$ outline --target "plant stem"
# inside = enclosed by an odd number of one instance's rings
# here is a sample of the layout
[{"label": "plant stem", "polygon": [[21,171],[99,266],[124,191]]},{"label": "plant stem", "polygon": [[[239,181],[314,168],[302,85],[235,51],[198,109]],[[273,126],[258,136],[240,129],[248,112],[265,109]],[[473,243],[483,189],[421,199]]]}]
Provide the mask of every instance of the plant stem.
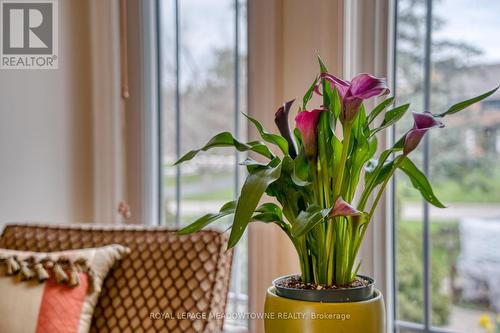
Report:
[{"label": "plant stem", "polygon": [[[328,112],[321,112],[318,130],[318,157],[316,165],[316,172],[317,177],[316,181],[316,185],[320,194],[319,199],[316,203],[323,208],[331,208],[331,185],[328,166],[329,159],[328,148],[330,143],[330,139],[332,135],[329,122],[329,116]],[[328,254],[325,236],[327,226],[326,225],[327,221],[316,225],[314,232],[318,246],[316,247],[317,251],[316,255],[317,263],[317,283],[323,284],[327,284],[327,260]],[[328,105],[328,101],[324,101],[324,105]],[[327,98],[325,94],[323,98]]]},{"label": "plant stem", "polygon": [[402,155],[398,156],[396,161],[392,168],[390,175],[386,178],[381,186],[374,202],[369,213],[368,217],[368,221],[370,221],[380,200],[383,193],[389,181],[392,177],[394,173],[397,169],[406,156]]},{"label": "plant stem", "polygon": [[[373,177],[373,178],[369,184],[365,188],[361,196],[360,201],[358,205],[358,209],[363,211],[370,194],[371,194],[373,183],[374,182],[376,177]],[[380,170],[376,170],[375,173],[380,171],[382,168],[389,155],[388,155],[382,160],[378,162],[377,168]]]},{"label": "plant stem", "polygon": [[301,263],[302,273],[302,279],[304,283],[308,283],[312,282],[311,271],[311,267],[309,259],[308,249],[307,247],[306,236],[302,236],[299,241],[300,243],[300,248],[301,250],[299,254],[302,264]]},{"label": "plant stem", "polygon": [[358,251],[367,229],[369,224],[371,221],[376,208],[389,181],[392,177],[394,173],[397,169],[406,156],[401,154],[397,159],[393,166],[389,176],[385,180],[380,187],[374,202],[371,208],[367,218],[367,222],[363,229],[359,238],[356,242],[352,256],[354,257]]},{"label": "plant stem", "polygon": [[344,129],[344,136],[342,148],[342,152],[340,161],[339,166],[339,173],[337,176],[335,185],[333,193],[334,193],[334,199],[335,201],[340,194],[345,170],[345,166],[347,158],[348,148],[349,148],[351,132],[352,127],[352,123],[347,123]]},{"label": "plant stem", "polygon": [[[345,168],[350,141],[352,123],[347,123],[344,129],[344,136],[342,146],[342,151],[340,160],[339,165],[339,172],[338,172],[333,193],[333,200],[335,201],[339,197],[341,190],[344,176]],[[334,252],[338,252],[339,248],[337,251],[334,251],[333,240],[333,231],[334,223],[339,223],[334,219],[330,220],[327,220],[326,247],[327,251],[327,265],[328,269],[327,278],[327,282],[329,285],[333,283],[333,279],[334,275],[333,268]],[[336,272],[342,265],[338,262],[335,268]]]},{"label": "plant stem", "polygon": [[[324,283],[325,277],[324,279],[325,274],[324,271],[326,266],[324,260],[325,255],[326,251],[324,246],[325,242],[325,238],[323,226],[320,224],[315,226],[312,231],[316,239],[315,245],[317,249],[316,259],[318,264],[313,266],[318,268],[314,273],[314,282],[320,283]],[[319,161],[314,160],[310,160],[309,163],[313,186],[314,190],[315,202],[321,205],[324,199],[323,196],[323,188],[321,182],[321,174],[318,170],[319,166]]]},{"label": "plant stem", "polygon": [[318,166],[318,174],[320,179],[320,183],[319,185],[322,191],[323,196],[323,200],[321,204],[323,208],[329,208],[331,200],[330,199],[330,180],[328,166],[328,152],[327,148],[330,142],[331,132],[329,122],[329,116],[327,112],[322,112],[320,120],[320,128],[318,134],[318,149],[319,151],[317,168]]},{"label": "plant stem", "polygon": [[[311,282],[311,267],[309,259],[309,255],[307,243],[305,235],[300,237],[292,237],[290,234],[289,236],[295,248],[299,258],[301,273],[301,277],[305,284]],[[296,223],[295,218],[297,213],[291,209],[291,205],[287,203],[287,199],[284,197],[283,208],[283,214],[288,221],[293,225]]]},{"label": "plant stem", "polygon": [[309,168],[311,173],[312,181],[314,189],[315,201],[319,203],[320,202],[322,202],[322,189],[319,180],[319,176],[317,168],[317,160],[315,159],[313,160],[311,159],[307,162],[309,162]]}]

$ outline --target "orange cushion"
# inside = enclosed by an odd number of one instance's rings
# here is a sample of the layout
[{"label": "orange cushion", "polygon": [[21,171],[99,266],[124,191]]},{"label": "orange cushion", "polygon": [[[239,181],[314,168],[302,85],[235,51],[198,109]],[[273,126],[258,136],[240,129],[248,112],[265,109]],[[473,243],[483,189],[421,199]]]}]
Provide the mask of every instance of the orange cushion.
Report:
[{"label": "orange cushion", "polygon": [[[111,245],[97,248],[45,253],[19,251],[0,249],[0,292],[0,332],[33,333],[87,333],[90,327],[92,316],[104,279],[116,261],[122,259],[129,249],[119,245]],[[38,261],[49,258],[55,262],[61,258],[66,258],[73,262],[80,259],[85,259],[88,267],[93,273],[92,278],[85,272],[78,272],[79,282],[78,286],[70,286],[66,283],[57,283],[53,270],[48,269],[49,279],[40,283],[36,277],[28,281],[22,281],[19,274],[7,276],[7,259],[15,257],[18,263],[29,259]]]},{"label": "orange cushion", "polygon": [[80,283],[77,287],[69,288],[68,286],[56,283],[54,277],[46,281],[39,312],[36,333],[71,332],[78,332],[80,317],[84,301],[89,287],[88,278],[87,274],[79,273]]}]

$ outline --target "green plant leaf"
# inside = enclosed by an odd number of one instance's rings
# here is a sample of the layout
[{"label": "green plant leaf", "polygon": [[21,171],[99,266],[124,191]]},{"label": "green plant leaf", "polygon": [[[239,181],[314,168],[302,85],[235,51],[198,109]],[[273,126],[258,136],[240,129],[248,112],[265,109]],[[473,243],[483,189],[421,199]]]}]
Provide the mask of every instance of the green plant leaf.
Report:
[{"label": "green plant leaf", "polygon": [[372,132],[371,130],[370,136],[374,135],[380,131],[392,125],[402,118],[409,108],[410,104],[404,104],[388,111],[385,113],[383,122],[382,123],[378,128],[375,128]]},{"label": "green plant leaf", "polygon": [[345,199],[350,202],[353,198],[356,189],[358,184],[361,173],[361,171],[368,161],[372,158],[376,151],[377,143],[376,136],[369,141],[362,137],[357,142],[350,161],[350,172],[348,180],[350,184],[350,191],[346,194]]},{"label": "green plant leaf", "polygon": [[252,218],[252,221],[258,221],[266,223],[275,223],[284,228],[285,224],[283,220],[283,214],[281,208],[277,205],[273,203],[264,203],[255,210],[255,213]]},{"label": "green plant leaf", "polygon": [[218,213],[210,213],[202,216],[192,223],[185,227],[184,227],[177,231],[177,234],[184,235],[199,231],[211,223],[223,217],[234,213],[236,206],[236,201],[232,201],[223,205]]},{"label": "green plant leaf", "polygon": [[249,173],[253,173],[268,166],[268,163],[263,163],[255,160],[249,157],[248,156],[245,160],[239,163],[241,165],[246,166],[247,170]]},{"label": "green plant leaf", "polygon": [[308,102],[310,101],[313,95],[314,89],[317,83],[318,79],[318,77],[316,77],[312,84],[306,93],[303,98],[303,109],[306,109],[307,107]]},{"label": "green plant leaf", "polygon": [[285,172],[290,175],[290,178],[294,184],[300,187],[306,186],[310,184],[311,183],[307,181],[302,179],[298,174],[296,169],[298,164],[300,168],[301,161],[303,160],[299,159],[293,160],[290,156],[286,156],[283,158],[282,165],[282,173]]},{"label": "green plant leaf", "polygon": [[367,118],[367,124],[370,125],[382,111],[383,111],[391,104],[392,104],[395,98],[396,97],[389,97],[376,106],[370,113]]},{"label": "green plant leaf", "polygon": [[386,150],[381,153],[378,159],[371,159],[364,167],[365,171],[364,178],[365,187],[361,195],[360,201],[357,208],[363,210],[370,194],[377,186],[385,181],[389,177],[390,177],[394,169],[394,165],[398,157],[393,160],[388,161],[389,156],[395,151],[391,148]]},{"label": "green plant leaf", "polygon": [[368,159],[371,159],[375,154],[377,150],[378,146],[378,140],[375,136],[375,138],[372,138],[369,142],[369,148]]},{"label": "green plant leaf", "polygon": [[269,202],[270,203],[265,203],[259,206],[255,211],[255,212],[262,213],[272,213],[278,216],[281,221],[282,219],[282,211],[280,207],[277,204]]},{"label": "green plant leaf", "polygon": [[288,155],[288,143],[286,139],[279,135],[267,132],[260,123],[260,122],[246,114],[242,113],[249,121],[253,123],[256,128],[259,132],[263,140],[270,143],[277,145],[280,148],[284,155]]},{"label": "green plant leaf", "polygon": [[332,130],[335,130],[336,121],[339,117],[341,112],[341,106],[342,108],[340,96],[337,89],[335,88],[334,88],[332,97],[333,101],[331,104],[332,111],[334,115],[334,121],[332,125]]},{"label": "green plant leaf", "polygon": [[275,222],[279,224],[280,224],[281,221],[277,215],[273,213],[267,212],[265,213],[258,213],[252,216],[252,221],[255,221],[267,223],[271,223]]},{"label": "green plant leaf", "polygon": [[323,107],[327,109],[332,113],[335,122],[335,113],[333,113],[334,104],[333,106],[331,102],[335,103],[335,95],[330,83],[327,81],[323,79],[322,81],[323,91]]},{"label": "green plant leaf", "polygon": [[401,151],[403,150],[406,136],[406,134],[404,134],[398,141],[394,143],[393,147],[391,148],[392,152],[396,152]]},{"label": "green plant leaf", "polygon": [[352,131],[353,135],[351,142],[352,147],[350,156],[348,159],[348,165],[345,176],[343,190],[341,191],[343,198],[349,202],[351,201],[358,183],[362,168],[368,160],[373,157],[374,151],[376,148],[376,139],[369,142],[364,133],[366,121],[364,107],[362,106],[353,123]]},{"label": "green plant leaf", "polygon": [[302,180],[307,179],[309,172],[309,166],[307,158],[305,155],[304,151],[302,150],[300,154],[294,159],[294,172],[298,179]]},{"label": "green plant leaf", "polygon": [[227,132],[222,132],[213,137],[205,146],[199,149],[189,151],[177,161],[176,161],[174,165],[177,165],[186,161],[188,161],[195,157],[198,153],[202,151],[206,151],[213,148],[222,147],[233,147],[240,151],[253,151],[271,159],[275,157],[270,150],[265,145],[260,142],[255,142],[243,143],[237,140],[233,137],[231,133]]},{"label": "green plant leaf", "polygon": [[442,117],[453,114],[459,112],[472,105],[490,96],[496,92],[500,86],[494,89],[487,92],[483,94],[464,101],[457,103],[452,106],[446,111],[442,113],[438,114],[434,114],[435,117]]},{"label": "green plant leaf", "polygon": [[269,162],[269,167],[248,175],[242,188],[237,204],[233,223],[229,239],[228,248],[231,248],[235,246],[243,234],[255,210],[260,199],[269,185],[275,181],[280,177],[282,164],[278,157]]},{"label": "green plant leaf", "polygon": [[247,145],[251,146],[250,150],[255,152],[272,160],[273,158],[274,160],[275,156],[270,150],[265,143],[264,143],[260,141],[252,141],[247,143]]},{"label": "green plant leaf", "polygon": [[374,176],[374,172],[377,172],[377,169],[380,169],[384,166],[379,163],[387,164],[387,158],[393,153],[393,149],[391,148],[386,150],[381,153],[378,159],[372,159],[365,167],[365,183],[366,185],[371,182]]},{"label": "green plant leaf", "polygon": [[249,157],[246,158],[246,159],[239,163],[239,165],[246,166],[257,166],[264,167],[268,166],[268,163],[265,163],[257,161]]},{"label": "green plant leaf", "polygon": [[320,69],[321,73],[327,73],[328,71],[324,63],[319,55],[317,57],[319,65],[320,65]]},{"label": "green plant leaf", "polygon": [[293,131],[294,136],[296,141],[298,145],[302,147],[302,137],[300,131],[296,127]]},{"label": "green plant leaf", "polygon": [[332,208],[323,209],[317,205],[310,205],[306,211],[301,211],[297,217],[292,225],[292,237],[298,237],[304,235],[315,227],[319,223],[325,220],[328,216]]},{"label": "green plant leaf", "polygon": [[[331,141],[333,134],[330,125],[330,120],[331,112],[329,111],[327,112],[321,112],[317,129],[317,144],[318,154],[319,174],[320,179],[322,179],[326,182],[328,182],[329,174],[330,170],[329,169],[332,164],[330,159],[333,157],[333,153],[331,145]],[[324,99],[324,103],[329,103],[329,99]],[[323,196],[329,196],[328,192],[324,192]],[[325,190],[321,190],[322,193]]]},{"label": "green plant leaf", "polygon": [[338,171],[340,167],[340,163],[342,148],[342,143],[335,133],[334,133],[332,137],[332,141],[331,142],[333,154],[332,156],[333,162],[332,161],[331,176],[333,177],[332,181],[335,183],[337,175],[337,169]]},{"label": "green plant leaf", "polygon": [[358,139],[362,138],[366,139],[365,135],[366,123],[366,114],[364,104],[361,104],[358,113],[355,118],[352,125],[352,132],[353,136]]},{"label": "green plant leaf", "polygon": [[419,191],[426,201],[435,206],[439,208],[446,208],[446,206],[436,197],[430,184],[426,177],[415,165],[408,157],[402,157],[403,159],[399,165],[399,168],[409,177],[413,187]]},{"label": "green plant leaf", "polygon": [[365,169],[365,185],[369,186],[372,190],[378,185],[384,182],[386,178],[390,176],[392,168],[394,167],[395,159],[390,161],[386,161],[382,166],[376,166],[373,171],[369,169]]}]

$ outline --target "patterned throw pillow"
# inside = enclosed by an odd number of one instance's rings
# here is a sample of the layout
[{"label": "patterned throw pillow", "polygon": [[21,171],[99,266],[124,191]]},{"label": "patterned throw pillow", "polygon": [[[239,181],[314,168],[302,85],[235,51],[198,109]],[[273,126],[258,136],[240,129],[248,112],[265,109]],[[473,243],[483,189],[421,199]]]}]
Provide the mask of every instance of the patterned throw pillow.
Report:
[{"label": "patterned throw pillow", "polygon": [[87,333],[90,327],[93,312],[97,302],[104,279],[115,263],[120,260],[129,252],[128,248],[118,245],[110,245],[105,247],[46,253],[19,251],[0,249],[0,332],[31,333]]}]

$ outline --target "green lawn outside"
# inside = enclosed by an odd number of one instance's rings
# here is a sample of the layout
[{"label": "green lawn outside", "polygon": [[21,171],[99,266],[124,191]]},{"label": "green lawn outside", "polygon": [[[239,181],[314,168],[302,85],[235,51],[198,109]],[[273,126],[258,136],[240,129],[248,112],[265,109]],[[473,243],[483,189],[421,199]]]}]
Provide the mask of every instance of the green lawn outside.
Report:
[{"label": "green lawn outside", "polygon": [[[460,178],[444,179],[430,179],[434,190],[438,198],[443,202],[484,203],[500,203],[500,168],[496,168],[486,173],[476,170],[469,173]],[[398,199],[412,202],[421,201],[421,197],[417,190],[413,188],[405,177],[399,174],[397,178],[397,187]]]}]

